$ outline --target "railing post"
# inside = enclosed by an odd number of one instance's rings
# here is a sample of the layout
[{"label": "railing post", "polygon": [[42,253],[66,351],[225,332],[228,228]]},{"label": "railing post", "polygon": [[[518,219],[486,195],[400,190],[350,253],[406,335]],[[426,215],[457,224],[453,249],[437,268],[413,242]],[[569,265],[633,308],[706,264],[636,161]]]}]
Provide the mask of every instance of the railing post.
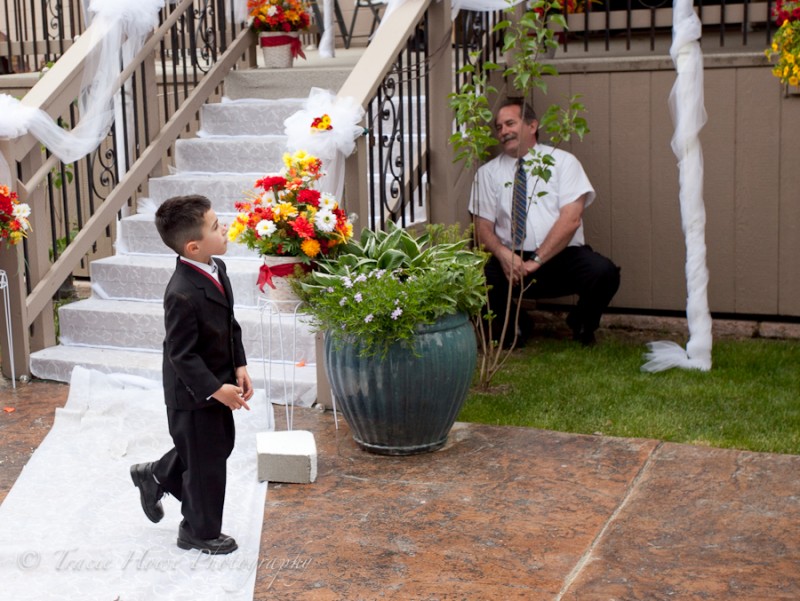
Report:
[{"label": "railing post", "polygon": [[[156,64],[157,56],[155,52],[150,57],[143,62],[143,83],[144,109],[148,126],[146,145],[149,146],[152,141],[156,136],[160,127],[159,100],[159,84],[156,72]],[[154,167],[150,172],[150,177],[161,177],[165,172],[162,158]],[[144,185],[146,189],[149,184],[149,178]]]},{"label": "railing post", "polygon": [[451,2],[432,2],[428,10],[428,21],[432,48],[441,48],[441,54],[431,64],[428,106],[428,134],[430,138],[430,161],[428,207],[430,223],[442,223],[448,225],[467,221],[466,199],[461,199],[456,184],[458,170],[453,161],[454,156],[449,140],[452,133],[452,111],[449,106],[449,96],[454,87],[452,36]]},{"label": "railing post", "polygon": [[[42,184],[31,190],[23,201],[28,203],[31,209],[30,219],[33,231],[28,239],[28,265],[29,285],[31,290],[44,279],[51,266],[50,253],[51,246],[49,232],[47,200]],[[55,324],[53,302],[49,300],[38,315],[31,319],[26,310],[26,322],[30,327],[29,352],[56,345]],[[42,165],[44,161],[38,144],[20,161],[22,181],[29,181]],[[29,358],[26,353],[24,365],[27,371]]]},{"label": "railing post", "polygon": [[357,238],[361,229],[370,227],[370,214],[368,184],[370,180],[369,175],[369,154],[370,150],[368,145],[371,138],[372,131],[366,136],[361,136],[356,142],[356,152],[346,159],[345,170],[345,196],[343,206],[348,213],[355,212],[358,216],[358,220],[354,225],[354,233]]},{"label": "railing post", "polygon": [[[13,354],[16,376],[27,375],[30,350],[29,330],[26,326],[27,322],[27,310],[26,303],[27,293],[25,281],[24,260],[22,249],[22,244],[10,247],[0,247],[0,269],[6,272],[8,280],[9,306],[14,354]],[[11,377],[11,355],[6,334],[5,310],[0,315],[0,349],[2,349],[2,371],[5,376]],[[17,163],[13,160],[9,141],[0,140],[0,151],[9,166],[13,175]],[[13,191],[17,191],[16,179],[12,176],[12,182],[1,182]]]}]

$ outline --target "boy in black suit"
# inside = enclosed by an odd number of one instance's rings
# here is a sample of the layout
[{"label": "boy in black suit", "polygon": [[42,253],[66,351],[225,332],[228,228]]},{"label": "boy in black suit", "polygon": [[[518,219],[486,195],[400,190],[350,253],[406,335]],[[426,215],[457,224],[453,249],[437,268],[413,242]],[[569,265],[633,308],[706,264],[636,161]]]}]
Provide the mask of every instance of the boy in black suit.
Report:
[{"label": "boy in black suit", "polygon": [[163,382],[169,429],[175,446],[158,461],[131,466],[131,476],[140,493],[143,510],[150,521],[157,522],[165,516],[160,499],[166,491],[181,501],[183,518],[178,531],[177,545],[183,549],[196,549],[206,553],[227,554],[239,548],[233,538],[221,533],[226,477],[226,461],[233,448],[235,434],[232,410],[249,409],[247,402],[254,393],[247,369],[240,327],[233,314],[233,297],[224,262],[211,256],[225,254],[227,247],[227,227],[220,225],[208,199],[201,196],[184,196],[165,200],[156,213],[156,225],[164,243],[179,254],[176,269],[166,289],[164,299],[166,334],[163,347]]}]

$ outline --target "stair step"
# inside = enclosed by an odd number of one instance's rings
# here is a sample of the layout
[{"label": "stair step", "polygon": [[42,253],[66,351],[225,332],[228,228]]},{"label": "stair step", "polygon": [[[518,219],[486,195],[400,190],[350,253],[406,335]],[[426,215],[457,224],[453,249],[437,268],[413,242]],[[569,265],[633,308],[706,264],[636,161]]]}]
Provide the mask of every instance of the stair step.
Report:
[{"label": "stair step", "polygon": [[[116,300],[130,300],[160,303],[163,299],[166,286],[175,269],[177,255],[117,255],[93,261],[90,266],[93,293],[103,299]],[[257,282],[261,260],[256,253],[245,248],[251,256],[235,258],[225,254],[224,260],[233,291],[236,308],[243,307],[255,308],[259,306],[259,300],[262,296],[257,287]],[[230,243],[229,246],[241,247],[241,245]]]},{"label": "stair step", "polygon": [[[31,353],[31,371],[35,377],[69,383],[74,366],[79,366],[107,373],[120,373],[134,375],[158,381],[162,379],[162,353],[131,350],[70,346],[62,344]],[[267,391],[271,402],[284,404],[288,399],[301,406],[311,406],[316,398],[316,367],[311,364],[301,367],[291,363],[250,361],[248,370],[255,388]]]},{"label": "stair step", "polygon": [[[124,218],[119,222],[117,230],[116,252],[121,255],[168,255],[174,259],[175,253],[163,243],[156,229],[154,221],[155,217],[153,213],[143,213]],[[257,258],[257,254],[242,244],[229,242],[227,252],[223,258],[227,262],[232,258]],[[226,214],[218,212],[218,217],[221,224],[229,225],[235,216],[230,213]]]},{"label": "stair step", "polygon": [[336,91],[340,90],[342,86],[352,71],[354,65],[347,65],[334,67],[329,65],[314,68],[270,69],[259,69],[237,70],[232,71],[225,77],[225,94],[232,99],[256,98],[260,99],[307,98],[312,87]]},{"label": "stair step", "polygon": [[[142,351],[161,351],[165,332],[162,302],[143,302],[119,300],[109,300],[93,297],[88,299],[62,306],[59,310],[60,340],[66,346],[89,346],[107,349],[126,349]],[[243,343],[248,360],[254,362],[265,356],[270,360],[285,360],[310,364],[315,362],[315,338],[307,317],[300,315],[296,317],[292,314],[273,314],[253,308],[236,308],[236,316],[242,328]]]},{"label": "stair step", "polygon": [[224,100],[220,103],[207,104],[202,107],[201,116],[202,132],[206,135],[246,136],[259,135],[282,135],[284,131],[284,120],[304,107],[305,98],[285,99],[256,99]]},{"label": "stair step", "polygon": [[235,213],[234,202],[246,199],[246,193],[253,190],[256,181],[269,173],[277,173],[280,169],[269,171],[259,171],[250,173],[234,174],[177,174],[149,179],[148,197],[152,200],[153,212],[155,208],[169,198],[190,194],[198,194],[207,197],[212,202],[212,206],[217,213]]},{"label": "stair step", "polygon": [[282,135],[266,135],[260,136],[208,137],[177,140],[175,146],[175,164],[178,172],[232,173],[259,173],[278,172],[283,166],[282,156],[286,150],[286,137]]}]

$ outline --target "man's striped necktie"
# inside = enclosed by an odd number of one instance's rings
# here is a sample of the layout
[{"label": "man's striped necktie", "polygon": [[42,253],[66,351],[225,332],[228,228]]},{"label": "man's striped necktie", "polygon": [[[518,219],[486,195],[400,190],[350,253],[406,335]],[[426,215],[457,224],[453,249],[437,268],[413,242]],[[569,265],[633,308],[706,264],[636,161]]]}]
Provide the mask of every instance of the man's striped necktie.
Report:
[{"label": "man's striped necktie", "polygon": [[526,234],[527,224],[527,174],[524,167],[524,159],[520,158],[518,161],[518,167],[516,171],[513,192],[512,221],[512,230],[514,250],[522,249]]}]

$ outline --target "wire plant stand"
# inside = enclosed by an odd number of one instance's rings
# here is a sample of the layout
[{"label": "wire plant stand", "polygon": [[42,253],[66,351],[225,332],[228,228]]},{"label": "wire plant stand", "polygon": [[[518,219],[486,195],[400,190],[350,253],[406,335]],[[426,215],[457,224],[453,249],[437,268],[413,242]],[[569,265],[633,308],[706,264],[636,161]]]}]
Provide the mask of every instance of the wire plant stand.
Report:
[{"label": "wire plant stand", "polygon": [[9,353],[9,360],[11,371],[12,388],[16,389],[16,382],[14,358],[13,339],[12,333],[11,318],[9,283],[7,275],[4,270],[0,270],[0,290],[2,290],[6,331]]},{"label": "wire plant stand", "polygon": [[[258,301],[259,317],[259,336],[262,366],[262,376],[264,383],[267,402],[273,402],[273,370],[279,370],[282,382],[276,393],[280,395],[284,405],[287,428],[288,432],[293,430],[296,382],[296,371],[299,366],[297,359],[298,337],[298,320],[302,314],[303,301],[297,299],[281,300],[260,297]],[[291,335],[285,335],[283,328],[278,327],[275,336],[275,319],[280,324],[289,315],[292,321]],[[282,360],[278,366],[271,358],[276,344],[279,357],[291,357],[290,361]],[[335,398],[332,403],[336,430],[338,430],[338,416]],[[265,324],[267,333],[265,337]]]}]

